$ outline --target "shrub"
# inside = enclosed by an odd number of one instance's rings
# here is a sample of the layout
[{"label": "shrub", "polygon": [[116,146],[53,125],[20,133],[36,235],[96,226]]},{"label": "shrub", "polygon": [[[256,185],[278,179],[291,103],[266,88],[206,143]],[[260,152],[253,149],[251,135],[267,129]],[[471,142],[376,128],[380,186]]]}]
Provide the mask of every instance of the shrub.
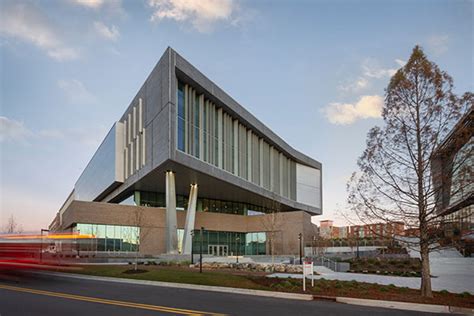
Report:
[{"label": "shrub", "polygon": [[438,293],[445,294],[449,294],[450,292],[445,289],[442,290]]},{"label": "shrub", "polygon": [[459,296],[464,298],[468,298],[472,295],[468,292],[466,291],[461,293],[460,292]]},{"label": "shrub", "polygon": [[382,292],[388,292],[389,290],[387,287],[383,286],[379,288],[379,291]]},{"label": "shrub", "polygon": [[407,287],[401,287],[403,288],[399,288],[399,291],[403,293],[408,292],[409,288]]},{"label": "shrub", "polygon": [[372,264],[374,264],[378,261],[376,259],[372,258],[368,258],[367,261],[367,263]]}]

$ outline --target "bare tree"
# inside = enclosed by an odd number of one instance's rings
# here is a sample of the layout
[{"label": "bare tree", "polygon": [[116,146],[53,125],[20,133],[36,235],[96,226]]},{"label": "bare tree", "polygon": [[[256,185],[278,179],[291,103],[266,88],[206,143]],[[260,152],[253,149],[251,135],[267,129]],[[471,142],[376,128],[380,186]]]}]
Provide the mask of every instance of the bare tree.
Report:
[{"label": "bare tree", "polygon": [[23,228],[22,227],[16,220],[13,214],[8,218],[8,219],[3,229],[4,233],[11,234],[15,233],[19,233],[23,232]]},{"label": "bare tree", "polygon": [[134,236],[136,245],[134,271],[138,270],[138,258],[140,249],[140,245],[143,240],[147,238],[147,237],[151,231],[151,227],[147,224],[145,213],[145,207],[135,206],[130,214],[130,221],[132,225],[138,227],[139,229],[138,233]]},{"label": "bare tree", "polygon": [[262,224],[264,228],[267,233],[267,237],[269,245],[269,248],[272,259],[272,270],[274,267],[275,244],[276,240],[277,234],[281,229],[282,221],[281,215],[280,217],[278,208],[274,207],[269,214],[262,216]]},{"label": "bare tree", "polygon": [[313,245],[312,254],[317,257],[324,257],[324,256],[326,253],[328,246],[329,241],[328,240],[323,238],[320,236],[313,236],[312,247]]},{"label": "bare tree", "polygon": [[[358,161],[359,172],[354,173],[348,184],[348,202],[351,210],[364,224],[380,222],[404,222],[406,227],[412,228],[419,233],[413,244],[420,250],[422,267],[421,296],[432,297],[429,258],[429,253],[435,248],[439,236],[440,218],[437,214],[436,207],[439,201],[439,188],[433,184],[434,177],[432,171],[432,160],[440,145],[461,116],[463,104],[467,102],[472,105],[472,94],[468,93],[461,101],[452,93],[453,83],[452,78],[445,72],[440,70],[436,64],[428,60],[420,47],[416,45],[407,64],[393,76],[386,90],[385,104],[382,113],[384,127],[375,127],[370,130],[367,137],[367,147]],[[450,180],[456,167],[449,174],[443,173],[438,175]]]}]

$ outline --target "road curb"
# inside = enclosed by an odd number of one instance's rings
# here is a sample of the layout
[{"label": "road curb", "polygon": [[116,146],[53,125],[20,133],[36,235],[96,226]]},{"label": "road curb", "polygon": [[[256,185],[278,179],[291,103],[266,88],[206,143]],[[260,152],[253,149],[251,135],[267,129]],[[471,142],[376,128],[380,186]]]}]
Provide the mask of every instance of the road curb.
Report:
[{"label": "road curb", "polygon": [[122,283],[155,286],[195,290],[201,290],[226,293],[247,295],[277,298],[291,299],[296,300],[313,300],[313,295],[270,291],[245,289],[226,287],[187,284],[167,282],[143,280],[130,279],[84,275],[56,272],[34,272],[34,273],[53,276],[71,278],[99,281]]},{"label": "road curb", "polygon": [[469,315],[474,315],[474,309],[441,305],[410,303],[406,302],[375,300],[344,297],[338,297],[318,295],[291,293],[270,291],[245,289],[202,285],[198,285],[156,281],[142,280],[107,277],[57,272],[52,272],[34,271],[34,273],[59,277],[82,279],[87,280],[144,285],[184,289],[199,290],[235,294],[287,299],[300,300],[323,300],[347,304],[394,309],[435,313],[445,313]]},{"label": "road curb", "polygon": [[415,311],[419,312],[440,313],[462,314],[467,315],[474,315],[474,310],[467,308],[457,307],[442,305],[424,304],[404,302],[392,301],[375,300],[354,298],[342,297],[336,297],[336,302],[355,305],[367,306],[384,308],[404,310]]}]

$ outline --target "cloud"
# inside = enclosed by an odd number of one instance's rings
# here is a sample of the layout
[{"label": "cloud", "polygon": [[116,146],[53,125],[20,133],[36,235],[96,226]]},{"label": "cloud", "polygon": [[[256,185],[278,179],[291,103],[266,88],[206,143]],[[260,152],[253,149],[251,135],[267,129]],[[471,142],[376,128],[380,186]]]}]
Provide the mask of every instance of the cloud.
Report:
[{"label": "cloud", "polygon": [[84,85],[81,81],[74,79],[70,79],[66,80],[59,80],[57,84],[59,88],[63,90],[70,103],[79,104],[92,104],[97,102],[96,98]]},{"label": "cloud", "polygon": [[380,78],[390,77],[394,75],[396,73],[397,69],[393,68],[384,68],[380,66],[379,65],[377,61],[373,59],[365,59],[362,64],[362,68],[364,76],[371,78],[382,79]]},{"label": "cloud", "polygon": [[69,0],[69,4],[70,3],[77,6],[92,10],[97,11],[101,10],[112,15],[126,16],[125,9],[123,9],[121,0]]},{"label": "cloud", "polygon": [[347,91],[358,92],[368,87],[369,85],[369,81],[367,78],[360,76],[353,82],[351,82],[339,85],[338,87],[340,90]]},{"label": "cloud", "polygon": [[24,141],[32,135],[31,131],[25,127],[23,122],[20,122],[0,115],[0,142]]},{"label": "cloud", "polygon": [[103,5],[105,1],[103,0],[69,0],[74,4],[82,6],[93,9],[99,9]]},{"label": "cloud", "polygon": [[441,34],[437,35],[432,35],[432,36],[428,38],[427,43],[428,49],[434,54],[439,56],[446,52],[448,49],[449,36],[445,34]]},{"label": "cloud", "polygon": [[49,57],[59,61],[63,61],[76,59],[80,56],[76,49],[69,47],[64,44],[55,28],[47,17],[42,11],[35,7],[24,3],[11,6],[3,5],[0,21],[0,34],[5,37],[16,39],[32,44],[45,51]]},{"label": "cloud", "polygon": [[395,59],[395,61],[400,67],[404,67],[406,63],[406,61],[399,59]]},{"label": "cloud", "polygon": [[358,119],[377,118],[381,117],[381,113],[383,105],[383,97],[376,95],[369,95],[365,96],[362,96],[356,104],[346,103],[331,103],[322,110],[330,123],[335,124],[341,125],[345,125],[353,123]]},{"label": "cloud", "polygon": [[153,12],[151,17],[151,21],[160,21],[166,19],[170,19],[179,22],[189,22],[194,28],[200,32],[209,32],[215,23],[221,21],[229,21],[232,25],[232,14],[238,9],[234,1],[235,0],[149,0],[148,5],[152,8]]},{"label": "cloud", "polygon": [[[360,92],[370,87],[372,81],[387,78],[393,76],[399,68],[387,68],[381,67],[377,60],[369,58],[367,58],[361,62],[361,70],[362,74],[358,76],[355,80],[351,81],[346,81],[338,86],[338,89],[345,92]],[[399,67],[403,67],[406,63],[406,61],[399,59],[395,59],[394,61]]]},{"label": "cloud", "polygon": [[117,40],[120,35],[120,34],[117,28],[113,25],[110,27],[108,27],[103,23],[99,21],[95,21],[97,22],[94,22],[94,27],[97,33],[102,37],[108,40],[115,41]]}]

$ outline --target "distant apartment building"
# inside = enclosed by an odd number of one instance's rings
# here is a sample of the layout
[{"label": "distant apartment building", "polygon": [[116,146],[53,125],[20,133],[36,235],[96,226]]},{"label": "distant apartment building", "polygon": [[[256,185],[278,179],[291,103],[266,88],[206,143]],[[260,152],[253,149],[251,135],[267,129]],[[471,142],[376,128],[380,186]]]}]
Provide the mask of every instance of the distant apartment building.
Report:
[{"label": "distant apartment building", "polygon": [[333,227],[333,221],[331,220],[322,220],[324,221],[320,221],[320,225],[319,232],[320,237],[326,239],[330,239],[332,235]]},{"label": "distant apartment building", "polygon": [[329,220],[320,221],[320,237],[327,239],[342,239],[354,237],[365,238],[387,238],[392,237],[396,235],[404,235],[404,229],[405,227],[403,222],[399,222],[379,223],[362,225],[344,226],[341,227],[333,226],[333,221]]}]

